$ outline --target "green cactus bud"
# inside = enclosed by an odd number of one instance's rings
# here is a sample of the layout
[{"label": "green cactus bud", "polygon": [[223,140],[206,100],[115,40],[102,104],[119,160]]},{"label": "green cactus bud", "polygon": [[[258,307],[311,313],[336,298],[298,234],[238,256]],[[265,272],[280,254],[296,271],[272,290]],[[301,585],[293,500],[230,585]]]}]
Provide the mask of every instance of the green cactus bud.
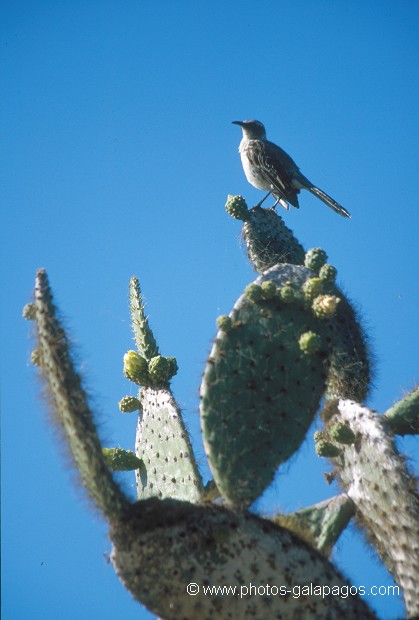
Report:
[{"label": "green cactus bud", "polygon": [[249,215],[249,211],[246,202],[242,196],[238,195],[239,196],[228,195],[227,202],[225,206],[227,213],[236,219],[242,220],[244,221],[248,219]]},{"label": "green cactus bud", "polygon": [[261,286],[263,298],[267,300],[272,299],[276,296],[278,292],[278,288],[275,283],[271,280],[269,280],[262,283]]},{"label": "green cactus bud", "polygon": [[293,287],[288,284],[285,284],[285,285],[279,288],[279,293],[281,300],[285,303],[293,303],[298,297],[298,293]]},{"label": "green cactus bud", "polygon": [[130,413],[141,409],[141,404],[139,400],[135,397],[129,396],[125,396],[119,401],[118,405],[121,412],[126,413]]},{"label": "green cactus bud", "polygon": [[318,352],[322,345],[322,340],[319,334],[312,331],[307,331],[302,334],[299,339],[299,346],[301,350],[304,354],[310,355]]},{"label": "green cactus bud", "polygon": [[115,471],[129,471],[139,469],[142,465],[142,461],[131,451],[118,448],[102,448],[102,453],[109,468]]},{"label": "green cactus bud", "polygon": [[312,307],[314,313],[318,318],[322,319],[326,319],[330,318],[335,315],[336,311],[337,305],[340,301],[340,298],[332,295],[319,295],[313,300]]},{"label": "green cactus bud", "polygon": [[326,438],[326,434],[324,431],[320,430],[319,430],[315,432],[313,436],[315,442],[317,442]]},{"label": "green cactus bud", "polygon": [[335,441],[343,444],[350,445],[355,442],[355,434],[347,424],[339,423],[330,426],[329,431],[330,438]]},{"label": "green cactus bud", "polygon": [[36,318],[36,307],[34,303],[29,303],[24,306],[22,311],[22,315],[25,320],[35,320]]},{"label": "green cactus bud", "polygon": [[319,277],[323,280],[332,283],[334,283],[336,279],[337,273],[337,269],[332,265],[325,263],[321,268],[319,272]]},{"label": "green cactus bud", "polygon": [[320,295],[323,291],[323,282],[320,278],[316,277],[317,278],[308,278],[304,283],[302,287],[303,292],[306,298],[310,300],[314,299],[316,296]]},{"label": "green cactus bud", "polygon": [[124,376],[133,382],[139,385],[150,385],[150,376],[148,370],[148,365],[146,360],[133,350],[129,350],[124,356]]},{"label": "green cactus bud", "polygon": [[227,315],[222,315],[218,317],[216,322],[217,326],[221,331],[226,332],[230,331],[232,327],[232,323],[231,318]]},{"label": "green cactus bud", "polygon": [[333,444],[325,440],[320,439],[315,445],[315,449],[318,456],[322,457],[326,457],[333,458],[338,456],[342,452],[339,448]]},{"label": "green cactus bud", "polygon": [[309,250],[305,255],[304,266],[314,271],[317,275],[321,268],[326,262],[327,258],[327,254],[323,249],[319,248],[313,248]]},{"label": "green cactus bud", "polygon": [[172,357],[166,357],[159,355],[152,358],[149,363],[148,368],[150,376],[152,380],[152,385],[160,384],[164,384],[168,382],[178,371],[178,367],[176,359]]},{"label": "green cactus bud", "polygon": [[246,297],[251,301],[255,303],[257,303],[262,300],[263,296],[263,294],[261,286],[257,284],[251,283],[246,287],[245,292]]},{"label": "green cactus bud", "polygon": [[35,366],[41,367],[42,365],[42,353],[40,348],[35,348],[31,353],[31,363]]}]

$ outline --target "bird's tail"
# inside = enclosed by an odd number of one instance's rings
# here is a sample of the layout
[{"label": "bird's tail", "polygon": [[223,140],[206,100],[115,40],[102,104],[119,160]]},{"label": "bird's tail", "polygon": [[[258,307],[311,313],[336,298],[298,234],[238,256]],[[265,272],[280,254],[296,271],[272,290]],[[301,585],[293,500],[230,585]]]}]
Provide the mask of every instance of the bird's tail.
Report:
[{"label": "bird's tail", "polygon": [[351,214],[338,203],[328,195],[320,189],[314,186],[310,185],[306,185],[305,188],[326,204],[337,213],[344,217],[351,218]]}]

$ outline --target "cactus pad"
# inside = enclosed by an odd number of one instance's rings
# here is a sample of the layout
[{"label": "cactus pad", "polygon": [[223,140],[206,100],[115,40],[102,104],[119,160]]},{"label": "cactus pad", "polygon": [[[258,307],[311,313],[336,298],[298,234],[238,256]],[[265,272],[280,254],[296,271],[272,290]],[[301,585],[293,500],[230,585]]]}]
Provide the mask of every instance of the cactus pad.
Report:
[{"label": "cactus pad", "polygon": [[203,492],[202,481],[194,457],[188,434],[185,428],[180,410],[169,389],[158,389],[149,387],[141,389],[139,397],[142,407],[142,414],[138,421],[136,441],[136,453],[144,465],[137,470],[137,489],[139,500],[154,496],[161,498],[168,497],[187,500],[194,502],[199,500]]},{"label": "cactus pad", "polygon": [[[205,370],[201,388],[201,414],[204,443],[216,483],[222,495],[233,505],[246,506],[253,502],[271,481],[278,465],[288,459],[301,444],[317,410],[326,382],[328,358],[331,340],[325,322],[316,318],[302,296],[293,303],[285,303],[281,300],[278,287],[289,282],[299,288],[313,273],[301,266],[279,265],[257,279],[238,300],[231,313],[231,330],[218,332]],[[307,355],[300,347],[300,337],[308,332],[319,334],[314,348]],[[277,295],[272,297],[272,283],[277,286]],[[249,291],[261,291],[261,296],[249,295]]]}]

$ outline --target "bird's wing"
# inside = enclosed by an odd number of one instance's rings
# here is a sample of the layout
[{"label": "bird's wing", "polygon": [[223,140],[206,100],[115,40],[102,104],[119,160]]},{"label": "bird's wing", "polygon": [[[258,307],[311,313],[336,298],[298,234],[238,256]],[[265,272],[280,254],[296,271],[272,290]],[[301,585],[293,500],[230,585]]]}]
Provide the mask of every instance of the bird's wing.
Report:
[{"label": "bird's wing", "polygon": [[255,140],[247,151],[247,155],[252,165],[258,168],[271,185],[273,189],[273,194],[288,201],[298,208],[298,203],[297,192],[291,181],[294,173],[299,171],[298,167],[289,155],[279,147],[268,141]]}]

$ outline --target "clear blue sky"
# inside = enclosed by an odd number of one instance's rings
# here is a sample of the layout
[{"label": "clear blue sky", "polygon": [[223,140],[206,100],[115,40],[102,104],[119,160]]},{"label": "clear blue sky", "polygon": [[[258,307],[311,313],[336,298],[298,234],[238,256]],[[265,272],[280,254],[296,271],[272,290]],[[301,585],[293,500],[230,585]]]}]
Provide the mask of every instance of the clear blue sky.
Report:
[{"label": "clear blue sky", "polygon": [[[133,449],[136,417],[118,414],[117,400],[134,390],[122,375],[122,355],[132,344],[127,302],[128,278],[139,276],[153,327],[163,354],[176,356],[181,369],[172,386],[183,409],[204,476],[209,477],[199,432],[198,386],[215,331],[215,316],[227,312],[253,275],[240,241],[240,224],[224,214],[225,195],[242,193],[253,205],[262,195],[245,181],[237,151],[241,131],[230,121],[257,118],[266,124],[269,137],[286,149],[309,177],[351,211],[353,220],[342,219],[306,192],[301,198],[301,208],[282,215],[306,248],[322,246],[339,271],[340,283],[362,309],[377,359],[377,376],[369,404],[381,413],[417,381],[418,243],[419,198],[418,169],[418,2],[411,0],[347,2],[342,0],[233,2],[74,0],[70,2],[4,0],[1,11],[2,135],[2,332],[3,619],[8,620],[63,620],[122,617],[126,620],[153,617],[127,594],[104,557],[110,548],[106,526],[83,498],[55,432],[51,431],[30,360],[30,326],[21,319],[21,307],[30,300],[36,268],[45,267],[77,349],[105,444]],[[310,433],[298,456],[281,469],[274,484],[257,506],[260,511],[291,510],[319,501],[337,492],[322,479],[329,466],[315,456]],[[381,585],[393,582],[353,527],[345,533],[333,556],[337,564],[356,585]],[[395,598],[368,599],[384,620],[402,616],[402,606]],[[413,457],[417,442],[410,438],[399,445]],[[125,475],[121,482],[134,493],[132,475]]]}]

